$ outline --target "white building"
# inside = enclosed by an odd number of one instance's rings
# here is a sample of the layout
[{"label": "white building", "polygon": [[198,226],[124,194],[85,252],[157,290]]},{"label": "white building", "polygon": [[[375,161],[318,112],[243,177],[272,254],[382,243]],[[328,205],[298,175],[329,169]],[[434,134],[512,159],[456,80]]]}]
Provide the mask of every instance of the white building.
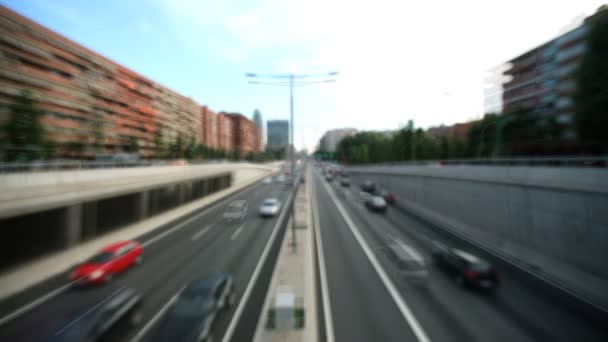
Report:
[{"label": "white building", "polygon": [[328,131],[324,134],[320,141],[320,150],[328,152],[335,152],[338,144],[344,137],[356,134],[357,130],[353,128],[343,128],[341,129],[336,129]]}]

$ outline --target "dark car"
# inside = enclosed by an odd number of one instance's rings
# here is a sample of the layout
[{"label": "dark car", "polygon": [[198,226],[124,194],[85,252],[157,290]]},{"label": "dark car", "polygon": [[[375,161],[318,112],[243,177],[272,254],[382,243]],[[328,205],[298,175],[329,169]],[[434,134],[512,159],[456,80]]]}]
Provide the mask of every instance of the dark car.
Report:
[{"label": "dark car", "polygon": [[365,181],[361,186],[361,189],[366,192],[374,194],[376,190],[376,186],[374,182],[367,180],[369,181]]},{"label": "dark car", "polygon": [[387,205],[385,201],[382,197],[378,196],[370,196],[365,202],[366,205],[369,210],[376,212],[386,212],[387,208]]},{"label": "dark car", "polygon": [[166,311],[152,331],[148,341],[202,341],[209,342],[213,340],[212,330],[214,322],[224,310],[233,305],[235,300],[232,277],[227,274],[222,274],[209,278],[197,280],[192,282],[179,292],[175,300]]},{"label": "dark car", "polygon": [[395,195],[387,191],[381,191],[380,195],[382,196],[387,203],[391,205],[395,204],[396,200],[396,199]]},{"label": "dark car", "polygon": [[455,279],[459,285],[472,287],[480,289],[486,289],[490,290],[495,289],[498,285],[498,275],[490,263],[474,255],[458,249],[445,248],[444,250],[433,252],[433,258],[438,267],[444,270]]},{"label": "dark car", "polygon": [[57,342],[65,342],[72,341],[76,342],[87,341],[95,341],[106,336],[114,331],[119,331],[122,325],[126,324],[132,326],[136,326],[141,322],[142,316],[140,309],[141,301],[141,295],[134,290],[123,287],[109,296],[96,303],[82,308],[66,319],[64,323],[56,330],[49,340]]},{"label": "dark car", "polygon": [[350,178],[346,177],[342,177],[340,183],[343,187],[350,187],[351,183]]}]

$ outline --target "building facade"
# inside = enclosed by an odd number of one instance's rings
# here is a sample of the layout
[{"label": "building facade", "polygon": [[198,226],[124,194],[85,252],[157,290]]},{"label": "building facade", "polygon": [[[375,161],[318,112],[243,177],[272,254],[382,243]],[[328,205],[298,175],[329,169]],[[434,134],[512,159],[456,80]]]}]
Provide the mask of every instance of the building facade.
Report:
[{"label": "building facade", "polygon": [[289,120],[267,120],[267,149],[276,150],[283,148],[287,149],[289,142]]},{"label": "building facade", "polygon": [[469,130],[472,124],[470,121],[466,123],[458,123],[449,126],[443,125],[438,126],[434,127],[430,127],[426,132],[429,136],[436,138],[446,137],[457,138],[462,140],[466,139]]},{"label": "building facade", "polygon": [[25,90],[29,90],[43,113],[41,122],[46,132],[45,138],[54,142],[58,146],[55,156],[60,157],[91,158],[98,154],[129,152],[136,152],[143,157],[155,157],[157,152],[156,141],[159,137],[165,146],[176,141],[178,136],[184,141],[192,141],[217,150],[232,151],[237,149],[245,153],[262,151],[261,129],[250,120],[240,114],[216,113],[206,106],[201,106],[191,99],[177,93],[45,28],[5,7],[0,6],[0,105],[0,124],[10,121],[9,105]]},{"label": "building facade", "polygon": [[[585,52],[585,39],[589,28],[586,21],[573,29],[546,43],[532,49],[507,62],[504,73],[505,79],[502,84],[502,113],[520,110],[529,110],[548,117],[554,117],[557,123],[562,125],[563,138],[572,139],[576,137],[574,126],[574,106],[573,95],[576,90],[576,77],[575,73]],[[485,101],[489,101],[488,96]]]},{"label": "building facade", "polygon": [[320,150],[328,152],[335,152],[339,142],[347,136],[353,135],[357,133],[357,130],[353,128],[344,128],[340,129],[336,129],[328,131],[323,135],[320,141]]},{"label": "building facade", "polygon": [[225,151],[231,151],[235,149],[234,143],[234,139],[233,135],[234,131],[233,124],[232,120],[229,114],[225,113],[217,113],[218,129],[218,149]]},{"label": "building facade", "polygon": [[234,145],[234,148],[238,150],[241,157],[245,156],[251,152],[260,152],[259,143],[259,138],[258,129],[253,121],[250,120],[238,113],[233,113],[228,115],[232,121]]},{"label": "building facade", "polygon": [[0,49],[0,121],[8,122],[10,113],[7,108],[22,91],[29,90],[44,114],[41,121],[46,131],[46,139],[53,141],[58,146],[56,156],[87,158],[99,153],[111,153],[136,150],[142,156],[152,156],[155,150],[154,139],[157,130],[165,142],[169,142],[179,135],[186,138],[193,138],[198,142],[202,134],[200,120],[200,107],[193,101],[90,50],[0,5],[0,27],[2,31]]},{"label": "building facade", "polygon": [[219,149],[219,131],[218,114],[209,109],[207,106],[201,106],[201,120],[202,130],[201,143],[207,147],[215,150]]}]

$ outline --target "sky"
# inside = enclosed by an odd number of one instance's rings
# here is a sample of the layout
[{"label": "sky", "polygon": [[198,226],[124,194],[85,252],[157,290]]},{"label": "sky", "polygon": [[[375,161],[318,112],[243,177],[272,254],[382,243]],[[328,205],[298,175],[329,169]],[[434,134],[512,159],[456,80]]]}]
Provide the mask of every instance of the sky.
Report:
[{"label": "sky", "polygon": [[[295,146],[313,149],[324,132],[332,128],[352,127],[362,130],[397,129],[412,119],[418,128],[466,121],[483,117],[484,83],[489,70],[571,28],[606,2],[593,0],[463,0],[459,1],[343,0],[215,0],[0,0],[3,5],[115,61],[216,111],[240,112],[250,118],[257,107],[265,120],[289,118],[289,88],[248,84],[246,73],[269,74],[299,73],[320,75],[337,71],[336,82],[306,85],[294,89]],[[311,82],[326,78],[311,78]]]}]

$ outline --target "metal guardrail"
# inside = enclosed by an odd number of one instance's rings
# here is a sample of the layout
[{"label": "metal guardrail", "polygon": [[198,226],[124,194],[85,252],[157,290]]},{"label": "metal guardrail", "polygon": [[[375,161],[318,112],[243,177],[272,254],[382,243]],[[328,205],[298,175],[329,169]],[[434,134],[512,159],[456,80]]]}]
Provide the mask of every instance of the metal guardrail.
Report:
[{"label": "metal guardrail", "polygon": [[[31,172],[38,172],[64,170],[99,169],[119,168],[140,167],[146,167],[172,165],[181,165],[173,160],[149,160],[133,162],[110,162],[102,161],[80,160],[58,160],[54,161],[44,161],[24,163],[12,163],[8,162],[0,163],[0,173]],[[197,165],[212,164],[227,163],[232,161],[222,159],[217,160],[189,161],[184,165]]]},{"label": "metal guardrail", "polygon": [[424,166],[465,165],[482,165],[505,166],[541,166],[564,167],[608,167],[608,156],[579,156],[549,157],[519,157],[476,159],[457,159],[435,160],[416,161],[406,162],[395,162],[372,164],[354,164],[350,166]]}]

